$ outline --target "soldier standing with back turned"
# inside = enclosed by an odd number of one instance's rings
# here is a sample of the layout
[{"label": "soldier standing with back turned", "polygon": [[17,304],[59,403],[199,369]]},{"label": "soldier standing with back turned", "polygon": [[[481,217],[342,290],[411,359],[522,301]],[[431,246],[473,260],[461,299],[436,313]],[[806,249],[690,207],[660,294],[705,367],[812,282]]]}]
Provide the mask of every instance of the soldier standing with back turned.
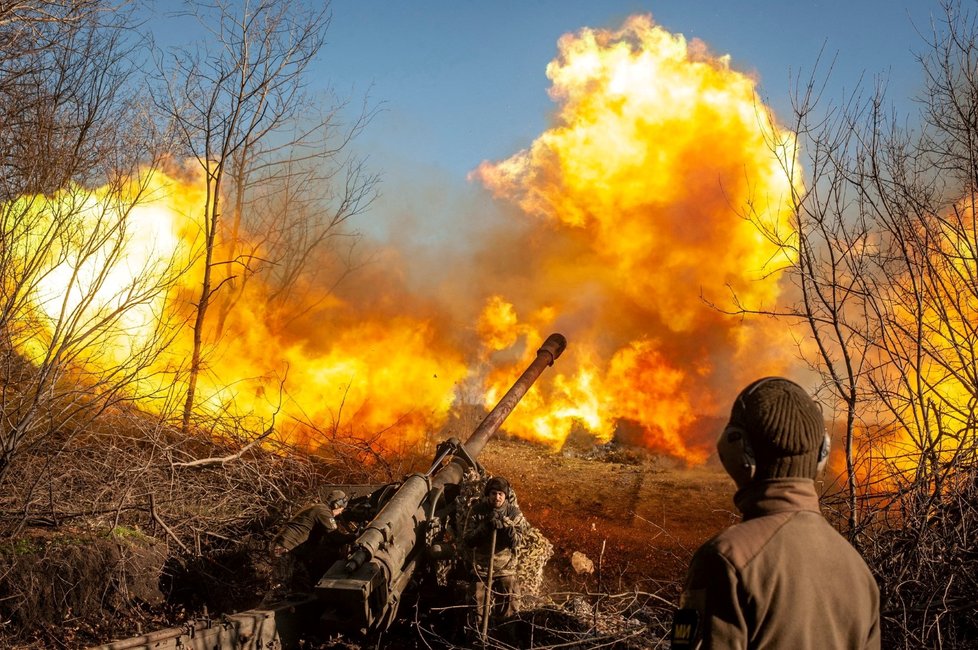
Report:
[{"label": "soldier standing with back turned", "polygon": [[786,379],[771,376],[749,384],[735,399],[728,425],[721,434],[717,445],[721,463],[737,484],[734,501],[744,519],[707,542],[694,554],[672,632],[672,649],[711,648],[819,650],[828,649],[876,649],[880,648],[879,593],[874,578],[858,552],[821,516],[813,479],[828,458],[829,441],[820,408],[800,386]]}]

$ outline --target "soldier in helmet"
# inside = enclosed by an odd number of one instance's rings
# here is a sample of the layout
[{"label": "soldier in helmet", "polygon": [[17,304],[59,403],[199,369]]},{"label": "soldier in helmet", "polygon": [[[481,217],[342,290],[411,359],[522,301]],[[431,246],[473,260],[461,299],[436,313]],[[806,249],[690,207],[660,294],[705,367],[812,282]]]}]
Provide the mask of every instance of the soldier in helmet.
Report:
[{"label": "soldier in helmet", "polygon": [[803,388],[785,378],[769,377],[750,383],[735,399],[728,424],[716,444],[720,460],[737,485],[734,501],[744,520],[720,533],[697,550],[691,562],[672,632],[672,648],[789,648],[805,650],[818,648],[875,649],[880,647],[879,592],[874,578],[858,552],[822,517],[813,478],[823,469],[830,445],[820,408]]},{"label": "soldier in helmet", "polygon": [[495,605],[492,611],[504,620],[516,614],[519,590],[516,574],[517,565],[516,548],[521,534],[529,527],[519,508],[513,501],[508,481],[501,477],[493,477],[485,484],[484,497],[473,506],[463,537],[465,544],[472,549],[474,577],[472,594],[475,618],[469,624],[474,629],[479,629],[485,613],[490,564],[492,564],[492,594]]},{"label": "soldier in helmet", "polygon": [[296,513],[280,530],[271,542],[271,550],[273,557],[278,558],[288,554],[293,561],[292,581],[296,587],[305,587],[312,586],[310,582],[318,579],[340,555],[340,548],[352,539],[353,535],[348,532],[337,522],[337,518],[343,513],[349,500],[346,494],[340,490],[332,490],[327,495],[325,502],[306,506]]}]

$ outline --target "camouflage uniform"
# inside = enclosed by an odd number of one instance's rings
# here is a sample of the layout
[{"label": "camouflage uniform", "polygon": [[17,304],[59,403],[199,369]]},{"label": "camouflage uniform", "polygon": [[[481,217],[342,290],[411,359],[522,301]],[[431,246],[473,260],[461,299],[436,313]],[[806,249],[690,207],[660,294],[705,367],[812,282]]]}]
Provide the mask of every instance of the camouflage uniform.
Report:
[{"label": "camouflage uniform", "polygon": [[339,527],[330,507],[325,504],[313,504],[302,509],[284,525],[274,539],[273,544],[282,548],[287,552],[292,551],[303,543],[310,542],[315,545],[339,529]]},{"label": "camouflage uniform", "polygon": [[476,622],[481,622],[484,612],[490,557],[493,547],[493,534],[495,531],[495,552],[492,556],[493,574],[493,593],[495,597],[494,612],[504,619],[512,617],[517,611],[519,588],[516,573],[518,562],[516,550],[521,534],[529,527],[519,508],[512,502],[507,484],[507,499],[500,508],[495,508],[485,500],[481,500],[473,506],[464,536],[464,543],[472,549],[474,577],[474,587],[472,595],[474,599]]}]

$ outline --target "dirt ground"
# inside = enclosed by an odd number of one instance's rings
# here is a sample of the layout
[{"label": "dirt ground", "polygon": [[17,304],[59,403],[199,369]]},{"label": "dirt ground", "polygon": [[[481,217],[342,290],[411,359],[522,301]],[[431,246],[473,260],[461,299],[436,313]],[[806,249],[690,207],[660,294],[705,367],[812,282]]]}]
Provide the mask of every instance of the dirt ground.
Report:
[{"label": "dirt ground", "polygon": [[[546,590],[617,591],[634,589],[674,591],[683,577],[692,552],[706,539],[737,520],[731,498],[733,485],[718,464],[693,468],[637,450],[612,446],[570,449],[555,453],[519,440],[493,439],[479,457],[488,472],[509,478],[525,516],[554,544],[554,555],[548,566]],[[577,573],[570,562],[574,551],[584,553],[594,564],[594,573]]]}]

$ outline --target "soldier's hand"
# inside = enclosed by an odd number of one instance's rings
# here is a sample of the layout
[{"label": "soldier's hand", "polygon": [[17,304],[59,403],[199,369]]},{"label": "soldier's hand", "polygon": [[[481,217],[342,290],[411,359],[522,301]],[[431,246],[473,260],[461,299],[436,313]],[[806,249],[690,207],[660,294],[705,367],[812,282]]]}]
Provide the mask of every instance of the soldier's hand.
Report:
[{"label": "soldier's hand", "polygon": [[496,529],[501,529],[506,527],[511,521],[501,513],[493,513],[492,524]]}]

